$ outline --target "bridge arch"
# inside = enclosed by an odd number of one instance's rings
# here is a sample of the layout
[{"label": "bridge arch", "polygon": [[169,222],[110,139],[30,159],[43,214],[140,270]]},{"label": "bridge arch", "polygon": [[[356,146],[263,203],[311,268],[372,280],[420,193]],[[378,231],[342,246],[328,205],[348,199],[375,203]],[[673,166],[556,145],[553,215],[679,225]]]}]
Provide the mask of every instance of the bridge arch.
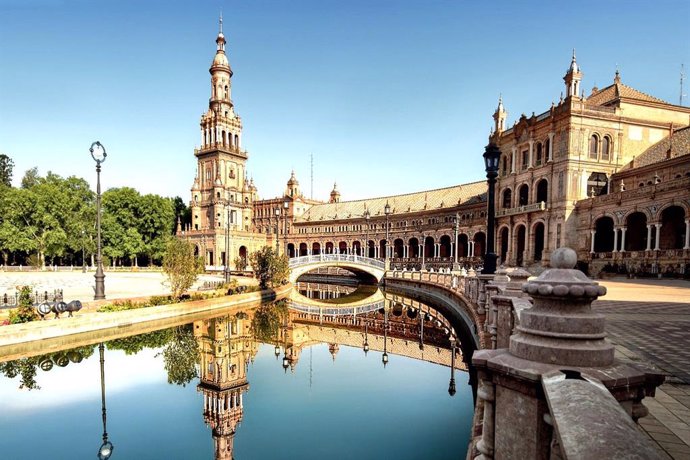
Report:
[{"label": "bridge arch", "polygon": [[328,267],[339,267],[360,275],[372,277],[378,282],[382,280],[385,273],[385,265],[383,261],[376,259],[350,254],[339,254],[329,254],[311,255],[292,258],[289,261],[289,266],[291,270],[290,277],[290,282],[295,283],[300,276],[316,269]]}]

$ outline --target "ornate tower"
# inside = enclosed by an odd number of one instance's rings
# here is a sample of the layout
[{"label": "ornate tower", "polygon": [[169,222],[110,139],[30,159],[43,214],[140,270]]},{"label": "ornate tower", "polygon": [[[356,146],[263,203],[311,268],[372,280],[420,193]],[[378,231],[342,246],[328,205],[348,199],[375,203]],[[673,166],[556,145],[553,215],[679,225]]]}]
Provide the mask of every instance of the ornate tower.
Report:
[{"label": "ornate tower", "polygon": [[563,78],[566,86],[566,91],[567,97],[578,97],[578,94],[580,94],[580,85],[582,77],[582,74],[576,60],[575,50],[573,48],[573,53],[571,63],[569,68],[566,74]]},{"label": "ornate tower", "polygon": [[494,131],[499,134],[505,130],[505,124],[507,116],[507,113],[504,108],[502,100],[502,96],[499,96],[498,106],[496,110],[493,115],[494,121],[495,119],[495,124]]},{"label": "ornate tower", "polygon": [[298,181],[295,176],[294,170],[293,170],[290,178],[287,183],[286,191],[285,192],[285,196],[289,196],[291,198],[296,198],[301,197],[301,193]]},{"label": "ornate tower", "polygon": [[[221,15],[219,32],[216,39],[217,50],[209,70],[211,77],[211,87],[208,111],[201,116],[200,126],[201,134],[201,146],[194,151],[198,164],[197,175],[192,188],[192,230],[215,230],[210,233],[223,232],[227,222],[233,230],[244,230],[243,222],[251,222],[252,193],[246,193],[245,176],[247,152],[241,149],[242,135],[242,120],[235,112],[231,96],[231,79],[233,75],[226,53],[226,41],[223,31],[223,23]],[[207,263],[216,264],[217,260],[208,260]],[[216,249],[216,256],[221,253]]]},{"label": "ornate tower", "polygon": [[243,416],[243,393],[249,389],[247,378],[247,366],[257,351],[256,343],[251,336],[250,329],[251,321],[246,313],[241,312],[236,315],[194,322],[194,333],[199,345],[200,353],[200,382],[196,390],[203,393],[204,405],[204,421],[211,428],[216,460],[232,460],[234,437]]},{"label": "ornate tower", "polygon": [[334,185],[333,189],[330,194],[330,198],[329,203],[336,203],[340,202],[340,193],[337,189],[337,183],[334,183]]}]

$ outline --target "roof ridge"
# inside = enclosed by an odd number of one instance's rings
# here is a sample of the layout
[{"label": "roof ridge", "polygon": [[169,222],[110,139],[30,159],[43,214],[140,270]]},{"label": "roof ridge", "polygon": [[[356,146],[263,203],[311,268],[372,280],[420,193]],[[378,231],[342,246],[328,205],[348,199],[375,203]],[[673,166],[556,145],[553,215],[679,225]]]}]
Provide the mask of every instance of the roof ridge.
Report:
[{"label": "roof ridge", "polygon": [[656,101],[661,102],[668,104],[668,102],[639,90],[631,86],[621,82],[617,84],[619,84],[629,89],[642,95],[650,98]]},{"label": "roof ridge", "polygon": [[[481,180],[473,182],[455,185],[433,189],[423,190],[401,194],[384,196],[365,198],[355,200],[341,201],[337,203],[341,204],[362,202],[381,199],[388,199],[392,198],[405,197],[417,194],[440,191],[444,190],[453,189],[459,187],[467,186],[471,186],[482,183],[486,183],[486,180]],[[322,204],[332,204],[326,202]]]}]

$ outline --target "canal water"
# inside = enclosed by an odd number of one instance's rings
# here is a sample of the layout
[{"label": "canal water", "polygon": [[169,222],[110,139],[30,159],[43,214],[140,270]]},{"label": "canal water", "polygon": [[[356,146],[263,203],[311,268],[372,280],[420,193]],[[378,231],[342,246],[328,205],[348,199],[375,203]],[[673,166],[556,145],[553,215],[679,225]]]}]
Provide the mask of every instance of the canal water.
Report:
[{"label": "canal water", "polygon": [[[101,345],[97,342],[44,355],[33,355],[10,361],[0,360],[0,459],[91,459],[112,446],[111,459],[354,459],[385,458],[408,459],[464,459],[469,438],[473,404],[472,393],[461,355],[450,350],[455,331],[432,307],[370,288],[364,293],[356,289],[338,290],[330,285],[299,285],[297,298],[254,307],[227,316],[202,318],[189,324],[108,341]],[[449,395],[452,362],[457,393]]]}]

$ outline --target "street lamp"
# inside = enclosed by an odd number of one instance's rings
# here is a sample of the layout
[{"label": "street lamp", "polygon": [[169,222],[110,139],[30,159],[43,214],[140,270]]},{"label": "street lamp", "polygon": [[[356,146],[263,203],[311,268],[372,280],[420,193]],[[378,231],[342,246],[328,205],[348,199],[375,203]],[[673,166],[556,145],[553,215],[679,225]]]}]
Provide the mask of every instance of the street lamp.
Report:
[{"label": "street lamp", "polygon": [[284,254],[289,257],[287,243],[287,225],[289,206],[289,202],[286,198],[283,203],[284,217],[284,233],[283,231],[284,239]]},{"label": "street lamp", "polygon": [[95,291],[94,300],[98,300],[105,299],[105,294],[104,281],[105,277],[102,264],[101,241],[101,192],[100,179],[101,165],[105,160],[107,156],[105,148],[98,140],[91,144],[90,151],[92,158],[96,161],[97,183],[97,214],[96,218],[97,230],[97,267],[95,275]]},{"label": "street lamp", "polygon": [[389,216],[391,212],[390,204],[387,201],[384,208],[384,213],[386,217],[386,225],[385,248],[385,259],[386,265],[387,265],[389,254],[390,253],[389,246]]},{"label": "street lamp", "polygon": [[458,244],[459,222],[459,213],[456,212],[455,219],[454,217],[455,227],[455,236],[454,234],[455,241],[454,239],[453,269],[454,271],[459,269],[458,264]]},{"label": "street lamp", "polygon": [[486,251],[484,257],[484,265],[482,270],[482,274],[494,274],[496,270],[497,256],[494,249],[495,231],[495,185],[498,172],[498,168],[501,152],[496,144],[491,143],[485,147],[484,158],[488,185],[487,226]]},{"label": "street lamp", "polygon": [[365,246],[366,248],[365,253],[365,257],[369,257],[368,237],[369,229],[370,212],[366,209],[365,208],[364,216],[366,224],[365,237]]},{"label": "street lamp", "polygon": [[102,414],[103,434],[102,436],[103,442],[99,449],[97,456],[101,460],[108,460],[112,454],[114,448],[111,442],[109,442],[106,427],[106,412],[105,393],[104,370],[104,343],[99,343],[100,367],[101,385],[102,407]]},{"label": "street lamp", "polygon": [[276,218],[276,255],[279,255],[279,224],[281,212],[280,208],[279,207],[274,210]]}]

